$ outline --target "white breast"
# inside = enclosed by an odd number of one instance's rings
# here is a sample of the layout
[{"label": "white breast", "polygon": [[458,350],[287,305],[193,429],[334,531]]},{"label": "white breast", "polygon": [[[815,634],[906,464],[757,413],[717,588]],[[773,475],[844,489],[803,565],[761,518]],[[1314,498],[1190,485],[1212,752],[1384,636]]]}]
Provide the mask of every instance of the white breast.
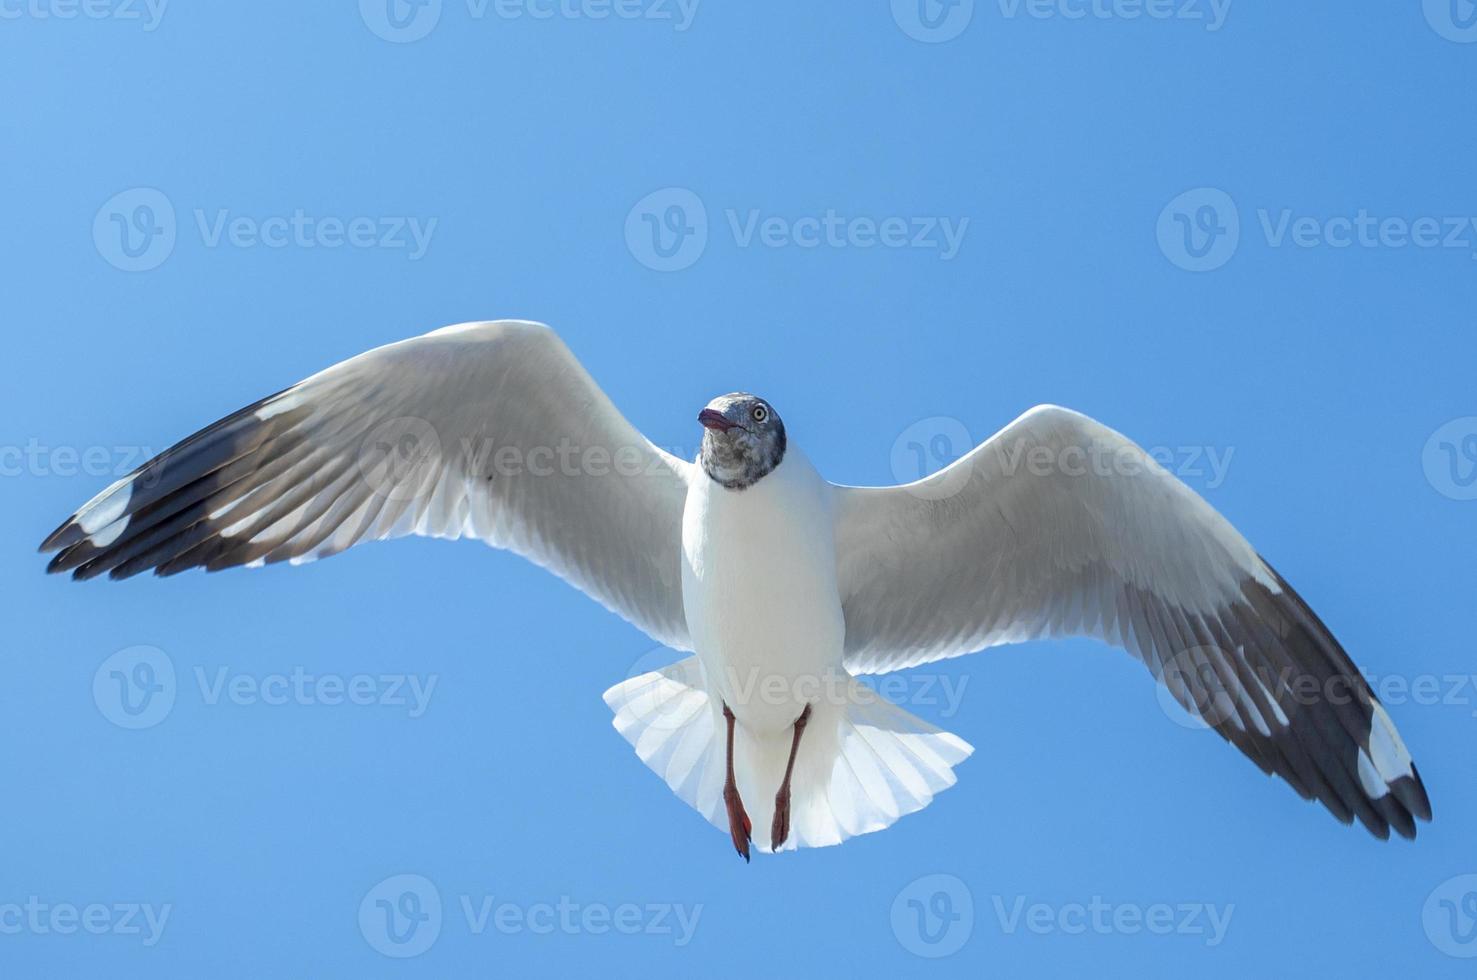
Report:
[{"label": "white breast", "polygon": [[807,702],[817,700],[815,688],[842,674],[844,627],[837,584],[830,488],[801,453],[792,447],[779,467],[747,489],[733,492],[704,477],[695,481],[687,497],[683,522],[683,599],[690,632],[709,687],[751,730],[787,729]]}]

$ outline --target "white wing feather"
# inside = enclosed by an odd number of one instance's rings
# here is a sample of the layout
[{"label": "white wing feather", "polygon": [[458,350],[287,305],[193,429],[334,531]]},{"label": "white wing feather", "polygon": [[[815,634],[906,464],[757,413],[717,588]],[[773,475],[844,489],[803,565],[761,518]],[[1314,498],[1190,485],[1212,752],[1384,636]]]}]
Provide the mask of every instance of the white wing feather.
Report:
[{"label": "white wing feather", "polygon": [[42,549],[59,551],[50,568],[86,578],[107,572],[117,579],[150,569],[164,575],[193,567],[218,568],[282,561],[304,562],[337,553],[359,542],[411,534],[449,538],[475,536],[496,547],[510,549],[557,573],[669,646],[688,649],[680,588],[680,519],[692,466],[653,446],[625,420],[556,335],[543,325],[517,321],[460,324],[361,354],[222,420],[180,443],[95,497],[47,539]]},{"label": "white wing feather", "polygon": [[1414,835],[1414,817],[1429,819],[1429,802],[1404,744],[1356,667],[1307,605],[1222,516],[1128,439],[1076,412],[1045,405],[1027,413],[953,465],[914,484],[888,488],[837,487],[838,572],[846,626],[846,665],[856,673],[885,672],[1036,637],[1091,636],[1125,648],[1143,661],[1183,707],[1202,718],[1268,772],[1284,776],[1304,797],[1318,797],[1344,822],[1356,816],[1374,833]]}]

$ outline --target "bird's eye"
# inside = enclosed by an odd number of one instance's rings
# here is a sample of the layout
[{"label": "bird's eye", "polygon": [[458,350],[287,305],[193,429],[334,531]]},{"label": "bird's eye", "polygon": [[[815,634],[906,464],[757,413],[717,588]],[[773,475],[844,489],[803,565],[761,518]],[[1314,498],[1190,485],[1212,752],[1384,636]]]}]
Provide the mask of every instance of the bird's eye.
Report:
[{"label": "bird's eye", "polygon": [[751,418],[756,422],[764,422],[768,416],[768,411],[763,405],[756,405],[751,412]]}]

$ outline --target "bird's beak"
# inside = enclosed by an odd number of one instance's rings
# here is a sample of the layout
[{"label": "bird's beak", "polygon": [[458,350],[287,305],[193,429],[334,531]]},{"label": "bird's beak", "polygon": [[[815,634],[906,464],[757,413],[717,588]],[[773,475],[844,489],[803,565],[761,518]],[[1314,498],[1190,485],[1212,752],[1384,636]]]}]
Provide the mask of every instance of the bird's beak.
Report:
[{"label": "bird's beak", "polygon": [[735,423],[730,422],[726,417],[716,410],[706,408],[698,414],[697,419],[706,429],[727,433],[726,432],[736,427]]}]

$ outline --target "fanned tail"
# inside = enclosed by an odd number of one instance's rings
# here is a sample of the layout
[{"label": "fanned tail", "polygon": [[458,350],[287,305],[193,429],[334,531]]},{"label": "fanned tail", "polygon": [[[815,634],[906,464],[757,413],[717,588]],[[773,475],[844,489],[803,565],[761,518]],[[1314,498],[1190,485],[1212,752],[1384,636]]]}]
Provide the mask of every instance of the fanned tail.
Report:
[{"label": "fanned tail", "polygon": [[[974,751],[965,741],[912,715],[858,682],[850,681],[844,704],[817,703],[797,757],[793,788],[790,836],[780,850],[834,845],[854,836],[884,829],[903,816],[926,807],[937,793],[956,783],[953,768]],[[722,795],[725,772],[725,730],[719,711],[705,689],[698,658],[690,657],[663,669],[626,680],[605,692],[604,699],[615,714],[614,727],[633,745],[639,758],[665,781],[675,794],[718,828],[728,830]],[[769,825],[790,742],[790,731],[750,733],[741,726],[734,749],[738,784],[756,831]],[[756,832],[753,844],[759,851],[770,851],[768,833]]]}]

